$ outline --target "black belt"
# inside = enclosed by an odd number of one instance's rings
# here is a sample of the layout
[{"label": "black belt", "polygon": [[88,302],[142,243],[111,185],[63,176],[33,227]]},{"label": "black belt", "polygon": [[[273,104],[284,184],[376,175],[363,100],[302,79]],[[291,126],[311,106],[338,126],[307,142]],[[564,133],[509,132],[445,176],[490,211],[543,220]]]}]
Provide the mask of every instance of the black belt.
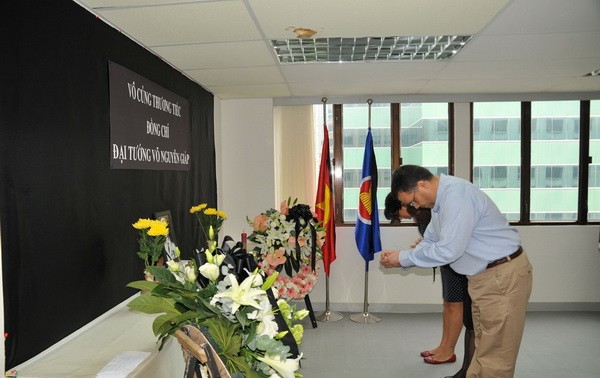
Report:
[{"label": "black belt", "polygon": [[518,250],[510,255],[492,262],[487,265],[486,269],[488,269],[496,266],[510,261],[521,255],[523,252],[521,245]]}]

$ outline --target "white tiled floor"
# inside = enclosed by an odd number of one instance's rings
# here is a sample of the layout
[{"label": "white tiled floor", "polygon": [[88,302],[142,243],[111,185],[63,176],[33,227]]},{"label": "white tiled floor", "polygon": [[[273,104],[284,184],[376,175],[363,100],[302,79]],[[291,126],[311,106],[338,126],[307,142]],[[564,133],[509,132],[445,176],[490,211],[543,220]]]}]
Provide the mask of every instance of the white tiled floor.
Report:
[{"label": "white tiled floor", "polygon": [[[458,342],[456,363],[437,365],[426,365],[419,355],[420,351],[437,346],[442,333],[441,313],[410,314],[374,313],[383,319],[377,324],[361,324],[351,321],[348,313],[344,313],[344,319],[336,322],[318,322],[318,327],[313,329],[308,318],[303,321],[305,327],[304,340],[300,347],[304,355],[301,372],[305,378],[364,378],[410,377],[437,378],[452,375],[461,368],[463,354],[462,335]],[[515,378],[600,378],[600,312],[528,312],[525,331],[518,359]]]}]

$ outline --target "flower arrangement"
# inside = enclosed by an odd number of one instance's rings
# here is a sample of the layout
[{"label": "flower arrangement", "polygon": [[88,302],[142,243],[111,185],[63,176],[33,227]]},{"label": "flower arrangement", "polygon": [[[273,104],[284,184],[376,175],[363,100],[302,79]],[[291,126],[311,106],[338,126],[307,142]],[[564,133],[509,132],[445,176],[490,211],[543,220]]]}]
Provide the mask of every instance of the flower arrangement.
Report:
[{"label": "flower arrangement", "polygon": [[[132,282],[127,286],[149,292],[133,299],[128,305],[132,309],[151,314],[160,314],[153,322],[153,330],[162,342],[184,325],[191,324],[202,330],[218,352],[229,372],[235,377],[260,378],[285,378],[302,377],[298,372],[302,354],[298,352],[297,344],[301,342],[304,327],[297,323],[309,313],[305,310],[297,311],[284,300],[275,300],[276,293],[272,287],[277,278],[277,273],[265,279],[264,273],[258,269],[239,269],[241,260],[253,262],[252,256],[241,250],[241,242],[232,248],[226,243],[232,239],[226,236],[222,247],[218,248],[214,242],[209,248],[198,251],[194,261],[167,261],[166,267],[151,266],[147,268],[156,278],[156,282],[140,281]],[[252,263],[246,263],[245,268],[252,267]]]},{"label": "flower arrangement", "polygon": [[311,291],[317,281],[318,271],[315,267],[315,261],[322,258],[321,248],[324,242],[325,232],[323,227],[316,220],[308,205],[297,203],[297,199],[293,201],[289,198],[281,203],[279,210],[270,209],[258,215],[251,221],[247,220],[254,231],[247,237],[253,247],[251,250],[257,259],[259,267],[269,276],[275,273],[285,272],[286,276],[280,273],[274,283],[274,287],[282,298],[291,299],[302,299]]},{"label": "flower arrangement", "polygon": [[138,256],[143,260],[146,269],[150,266],[156,265],[162,255],[164,246],[169,230],[165,221],[146,219],[141,218],[131,226],[139,230],[139,236],[138,241],[139,245]]},{"label": "flower arrangement", "polygon": [[217,240],[218,235],[223,223],[227,218],[227,214],[225,212],[212,208],[208,208],[206,203],[203,203],[196,206],[192,206],[189,212],[195,215],[204,234],[206,241],[211,242]]}]

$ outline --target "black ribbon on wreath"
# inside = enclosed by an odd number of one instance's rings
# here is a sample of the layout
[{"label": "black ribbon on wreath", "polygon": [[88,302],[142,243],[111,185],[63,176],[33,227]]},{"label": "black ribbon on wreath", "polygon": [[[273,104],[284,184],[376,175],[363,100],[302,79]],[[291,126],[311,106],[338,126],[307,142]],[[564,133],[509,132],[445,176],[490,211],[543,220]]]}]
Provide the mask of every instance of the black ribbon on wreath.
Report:
[{"label": "black ribbon on wreath", "polygon": [[[212,254],[223,254],[225,257],[222,264],[232,267],[233,271],[229,272],[236,276],[239,283],[249,276],[248,272],[252,273],[258,266],[253,256],[243,249],[243,245],[242,242],[235,242],[231,236],[225,236],[222,243],[221,247],[216,249]],[[195,254],[194,258],[197,265],[199,267],[205,264],[207,260],[204,249]],[[203,288],[210,283],[208,279],[200,274],[197,274],[197,281]],[[219,279],[220,281],[223,277],[221,272]]]},{"label": "black ribbon on wreath", "polygon": [[[225,264],[234,268],[230,273],[235,275],[238,282],[241,282],[254,272],[258,266],[253,255],[247,252],[243,247],[242,242],[236,242],[229,236],[225,236],[221,246],[215,253],[221,253],[225,255],[222,265]],[[281,314],[272,290],[270,289],[266,291],[274,314],[275,321],[280,332],[288,331],[281,339],[282,343],[290,348],[290,352],[293,358],[299,357],[299,348],[285,320]],[[206,262],[206,258],[204,252],[196,253],[196,261],[200,266]],[[200,279],[201,275],[199,273],[198,278],[198,282],[203,285]],[[208,285],[208,280],[202,276],[204,282]]]},{"label": "black ribbon on wreath", "polygon": [[253,256],[244,249],[242,242],[236,242],[229,236],[225,236],[220,250],[225,256],[223,263],[233,267],[233,273],[237,278],[239,283],[249,276],[258,266]]},{"label": "black ribbon on wreath", "polygon": [[[316,263],[316,230],[313,223],[310,222],[314,220],[314,218],[309,206],[305,204],[298,204],[290,208],[286,220],[295,222],[295,259],[290,259],[286,260],[286,272],[290,277],[293,273],[288,269],[293,268],[294,271],[298,272],[300,268],[301,250],[299,243],[299,235],[301,230],[308,225],[310,228],[312,242],[311,243],[311,268],[314,272]],[[288,260],[292,260],[292,265],[287,264]]]}]

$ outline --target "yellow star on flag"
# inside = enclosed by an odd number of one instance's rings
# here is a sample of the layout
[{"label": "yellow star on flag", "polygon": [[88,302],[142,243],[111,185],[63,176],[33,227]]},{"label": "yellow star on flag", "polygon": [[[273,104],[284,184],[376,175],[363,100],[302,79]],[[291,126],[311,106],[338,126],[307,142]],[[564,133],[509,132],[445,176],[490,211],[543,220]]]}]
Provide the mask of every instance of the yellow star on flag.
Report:
[{"label": "yellow star on flag", "polygon": [[325,187],[324,197],[324,201],[317,204],[316,203],[316,207],[321,209],[324,211],[323,220],[323,226],[326,226],[329,222],[331,218],[330,217],[330,210],[331,212],[330,205],[331,191],[329,186],[327,184]]}]

